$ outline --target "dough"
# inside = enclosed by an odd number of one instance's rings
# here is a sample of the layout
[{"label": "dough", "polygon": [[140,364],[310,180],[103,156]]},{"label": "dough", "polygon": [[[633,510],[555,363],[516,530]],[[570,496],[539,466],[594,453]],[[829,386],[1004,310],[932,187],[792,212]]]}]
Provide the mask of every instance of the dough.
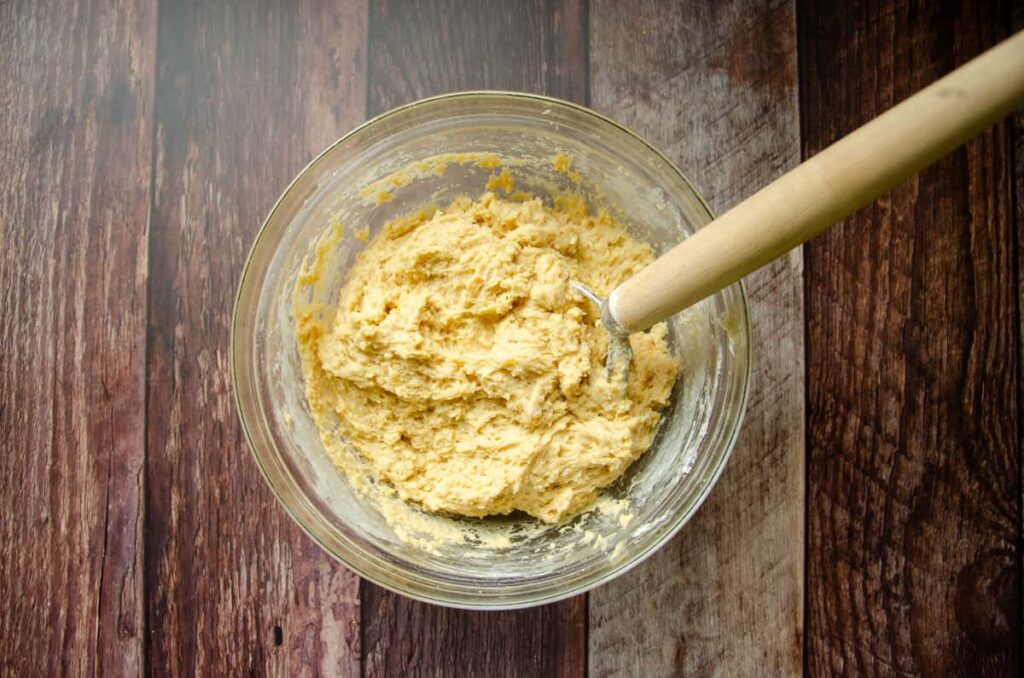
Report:
[{"label": "dough", "polygon": [[650,248],[634,240],[607,214],[589,215],[581,200],[564,199],[553,209],[534,199],[510,202],[488,192],[478,200],[460,199],[444,209],[395,220],[373,239],[347,274],[333,318],[322,326],[312,311],[297,311],[297,333],[304,364],[308,399],[331,458],[352,476],[338,438],[328,431],[338,427],[377,480],[393,488],[401,498],[430,511],[482,517],[522,510],[548,523],[560,522],[582,510],[648,448],[678,372],[678,362],[669,354],[664,324],[632,337],[634,360],[625,396],[620,381],[609,381],[603,367],[608,340],[596,307],[569,287],[576,279],[602,295],[653,259]]}]

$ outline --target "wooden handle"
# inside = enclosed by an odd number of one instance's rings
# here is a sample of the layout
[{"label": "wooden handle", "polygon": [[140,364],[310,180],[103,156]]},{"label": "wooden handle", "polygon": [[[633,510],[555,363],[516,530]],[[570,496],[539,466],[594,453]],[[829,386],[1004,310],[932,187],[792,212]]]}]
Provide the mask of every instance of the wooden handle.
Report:
[{"label": "wooden handle", "polygon": [[814,236],[956,148],[1010,112],[1024,97],[1024,32],[1018,33],[846,136],[732,208],[613,290],[606,308],[615,324],[629,332],[641,331],[720,290]]}]

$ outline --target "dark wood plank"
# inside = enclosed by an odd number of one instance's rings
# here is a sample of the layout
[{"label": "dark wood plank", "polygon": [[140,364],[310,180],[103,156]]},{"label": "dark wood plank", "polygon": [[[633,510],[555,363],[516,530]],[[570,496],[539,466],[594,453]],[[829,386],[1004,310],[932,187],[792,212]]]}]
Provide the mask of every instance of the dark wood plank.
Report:
[{"label": "dark wood plank", "polygon": [[277,505],[246,448],[236,414],[227,372],[230,315],[241,265],[265,214],[292,177],[313,155],[364,118],[366,4],[247,2],[161,2],[156,108],[156,185],[152,219],[148,380],[148,443],[146,527],[146,585],[149,619],[149,669],[167,675],[341,675],[358,673],[358,580],[306,539]]},{"label": "dark wood plank", "polygon": [[0,604],[0,675],[133,675],[142,671],[144,628],[142,562],[146,236],[152,135],[155,3],[150,0],[84,4],[72,12],[53,2],[7,2],[0,4],[0,70],[3,74],[3,104],[0,108],[0,356]]},{"label": "dark wood plank", "polygon": [[[507,89],[541,93],[585,101],[586,83],[585,2],[572,0],[512,4],[445,1],[407,3],[396,0],[371,1],[369,55],[369,111],[375,114],[406,102],[442,92],[469,89]],[[505,613],[477,613],[440,608],[412,601],[365,582],[361,589],[364,674],[368,676],[422,675],[582,675],[585,670],[586,609],[584,597],[541,608]]]},{"label": "dark wood plank", "polygon": [[[741,437],[725,472],[704,507],[673,541],[639,568],[590,594],[590,675],[795,675],[802,666],[804,470],[803,312],[800,251],[796,251],[746,279],[755,330],[753,387]],[[634,127],[667,153],[703,192],[718,213],[726,209],[799,162],[795,6],[787,0],[676,3],[602,0],[591,3],[591,93],[594,107]]]},{"label": "dark wood plank", "polygon": [[[814,674],[1021,675],[1021,533],[1018,320],[1008,127],[1002,124],[807,246],[809,456],[807,668]],[[1005,2],[837,3],[800,0],[800,53],[805,155],[809,156],[1007,35],[1011,10]]]},{"label": "dark wood plank", "polygon": [[582,103],[586,103],[587,83],[586,0],[534,0],[524,3],[475,2],[471,0],[433,0],[411,3],[394,0],[372,0],[370,6],[369,108],[372,115],[417,99],[451,91],[482,89],[501,89],[545,94]]},{"label": "dark wood plank", "polygon": [[[1024,196],[1024,109],[1019,108],[1013,116],[1011,124],[1013,142],[1014,172],[1014,202],[1016,209],[1014,214],[1016,239],[1018,344],[1018,370],[1024,362],[1024,273]],[[1011,26],[1014,33],[1024,30],[1024,3],[1017,2],[1012,4]],[[1017,422],[1024,420],[1024,374],[1019,374],[1017,412]],[[1019,464],[1021,476],[1021,522],[1024,526],[1024,464]],[[1023,447],[1022,437],[1024,432],[1018,423],[1018,442]],[[1022,621],[1024,619],[1024,594],[1021,598]],[[1024,585],[1024,566],[1021,570],[1022,585]],[[1024,642],[1024,622],[1021,626],[1022,640]]]},{"label": "dark wood plank", "polygon": [[586,666],[584,598],[542,607],[508,612],[473,612],[456,610],[415,602],[365,582],[362,587],[364,663],[363,671],[365,676],[584,676]]}]

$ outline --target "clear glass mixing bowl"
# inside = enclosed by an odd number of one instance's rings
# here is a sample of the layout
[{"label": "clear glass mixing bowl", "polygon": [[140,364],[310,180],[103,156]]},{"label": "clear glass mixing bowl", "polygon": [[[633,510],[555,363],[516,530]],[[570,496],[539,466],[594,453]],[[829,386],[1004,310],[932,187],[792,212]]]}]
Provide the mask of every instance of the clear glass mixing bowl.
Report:
[{"label": "clear glass mixing bowl", "polygon": [[[466,533],[467,539],[429,545],[401,538],[379,509],[355,492],[327,458],[306,403],[292,315],[292,293],[300,266],[334,218],[352,229],[370,225],[371,236],[392,218],[463,195],[478,196],[495,170],[476,162],[450,163],[444,171],[399,172],[413,164],[443,154],[496,154],[514,175],[517,188],[548,199],[562,189],[581,193],[594,205],[609,208],[625,227],[660,253],[713,219],[709,208],[693,186],[667,158],[631,131],[585,108],[549,98],[513,93],[471,92],[428,99],[390,111],[356,129],[322,153],[291,184],[269,214],[245,264],[232,323],[231,370],[240,416],[252,451],[274,493],[294,519],[320,545],[361,576],[401,594],[437,604],[470,608],[510,608],[546,603],[581,593],[631,569],[667,541],[693,516],[722,471],[736,438],[746,401],[751,361],[750,319],[744,289],[737,283],[670,321],[670,339],[683,367],[652,448],[619,481],[605,491],[607,509],[590,511],[564,526],[543,527],[525,516],[478,520],[437,518]],[[348,235],[326,262],[328,284],[319,292],[328,306],[335,302],[342,277],[364,244]],[[482,545],[475,536],[492,529],[513,536],[503,547]],[[570,156],[579,184],[552,165],[556,152]],[[385,189],[394,199],[379,202]]]}]

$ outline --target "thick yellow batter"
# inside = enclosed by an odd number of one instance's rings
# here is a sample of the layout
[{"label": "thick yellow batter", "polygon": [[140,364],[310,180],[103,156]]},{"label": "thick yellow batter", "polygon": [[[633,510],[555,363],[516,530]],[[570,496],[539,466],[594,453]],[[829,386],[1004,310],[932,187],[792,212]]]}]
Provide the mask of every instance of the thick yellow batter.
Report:
[{"label": "thick yellow batter", "polygon": [[486,192],[477,202],[462,198],[445,209],[393,221],[368,246],[348,273],[331,326],[321,326],[311,311],[297,312],[298,335],[307,383],[307,396],[330,456],[351,476],[337,438],[327,430],[338,425],[376,479],[425,509],[479,517],[521,510],[552,524],[581,511],[647,449],[679,368],[666,346],[664,325],[632,337],[634,356],[626,398],[619,383],[609,383],[603,366],[608,341],[594,305],[571,289],[569,282],[576,279],[602,295],[652,259],[651,249],[633,239],[607,215],[590,216],[581,202],[566,201],[553,210],[535,199],[513,203]]}]

